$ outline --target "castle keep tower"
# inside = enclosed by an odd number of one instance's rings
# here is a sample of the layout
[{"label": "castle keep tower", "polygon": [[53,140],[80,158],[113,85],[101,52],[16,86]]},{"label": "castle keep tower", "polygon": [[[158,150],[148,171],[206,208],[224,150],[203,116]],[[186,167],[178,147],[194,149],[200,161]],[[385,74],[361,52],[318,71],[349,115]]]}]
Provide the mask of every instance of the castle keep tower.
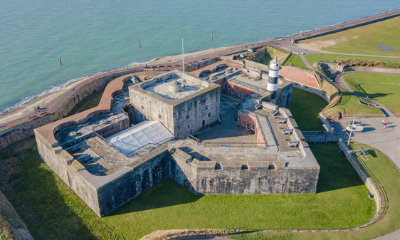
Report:
[{"label": "castle keep tower", "polygon": [[272,104],[276,104],[277,90],[278,86],[278,82],[279,70],[281,69],[280,65],[280,61],[277,60],[277,57],[274,58],[276,59],[271,60],[270,62],[269,71],[270,69],[269,74],[267,89],[271,94],[271,102]]}]

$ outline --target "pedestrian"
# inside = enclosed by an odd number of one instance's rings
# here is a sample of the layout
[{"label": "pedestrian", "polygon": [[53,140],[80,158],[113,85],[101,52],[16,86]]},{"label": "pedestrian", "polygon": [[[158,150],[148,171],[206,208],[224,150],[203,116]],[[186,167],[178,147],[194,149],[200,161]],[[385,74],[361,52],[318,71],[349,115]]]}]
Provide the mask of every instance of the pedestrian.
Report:
[{"label": "pedestrian", "polygon": [[34,107],[34,112],[36,112],[36,107]]},{"label": "pedestrian", "polygon": [[384,125],[385,121],[383,119],[382,121],[382,125]]},{"label": "pedestrian", "polygon": [[386,128],[387,124],[388,123],[384,123],[384,130]]}]

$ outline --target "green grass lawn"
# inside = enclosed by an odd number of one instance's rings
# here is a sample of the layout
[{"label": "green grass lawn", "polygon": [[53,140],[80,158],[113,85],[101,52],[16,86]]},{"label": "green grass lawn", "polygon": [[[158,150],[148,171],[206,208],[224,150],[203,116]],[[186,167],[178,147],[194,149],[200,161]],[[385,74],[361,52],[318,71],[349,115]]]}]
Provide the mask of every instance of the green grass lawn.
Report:
[{"label": "green grass lawn", "polygon": [[306,66],[302,60],[299,55],[295,54],[292,54],[288,59],[284,65],[285,66],[289,66],[289,64],[293,63],[294,67],[297,67],[302,69],[309,70]]},{"label": "green grass lawn", "polygon": [[166,179],[113,212],[109,216],[98,218],[75,193],[66,186],[55,173],[44,164],[39,162],[39,155],[32,137],[0,150],[0,187],[28,227],[35,239],[138,239],[156,230],[169,229],[202,229],[206,228],[225,229],[239,228],[244,229],[292,229],[345,228],[365,223],[375,215],[375,202],[367,197],[368,191],[354,170],[344,157],[339,156],[337,144],[323,145],[310,145],[321,167],[317,194],[265,195],[213,195],[203,196],[195,195],[171,179]]},{"label": "green grass lawn", "polygon": [[[354,53],[371,55],[400,56],[400,17],[396,17],[391,19],[390,19],[367,25],[331,34],[315,38],[302,41],[302,42],[307,43],[318,41],[330,41],[335,40],[338,44],[322,48],[321,50],[342,53]],[[388,47],[393,47],[394,49],[390,51],[383,51],[378,44]]]},{"label": "green grass lawn", "polygon": [[69,112],[67,116],[70,116],[75,114],[92,108],[98,106],[102,96],[105,89],[101,89],[103,90],[97,91],[95,92],[90,95],[82,100]]},{"label": "green grass lawn", "polygon": [[328,61],[332,63],[333,63],[335,59],[337,63],[338,62],[344,60],[356,59],[363,60],[377,61],[388,62],[400,62],[400,58],[388,58],[378,57],[358,56],[351,55],[331,54],[306,54],[304,56],[310,64],[311,65],[312,65],[316,62],[323,61]]},{"label": "green grass lawn", "polygon": [[305,131],[314,131],[312,130],[318,131],[322,129],[321,121],[319,118],[319,114],[321,110],[328,104],[324,99],[312,93],[305,91],[299,89],[293,88],[292,100],[290,104],[286,106],[291,112],[298,125],[300,130]]},{"label": "green grass lawn", "polygon": [[382,111],[378,108],[361,104],[357,101],[362,99],[356,96],[346,92],[342,92],[342,97],[339,103],[333,107],[329,109],[324,112],[325,115],[337,115],[339,111],[344,113],[346,115],[350,115],[363,114],[367,115],[370,114],[383,114]]},{"label": "green grass lawn", "polygon": [[270,233],[258,232],[246,234],[237,234],[230,237],[239,240],[262,239],[275,239],[286,240],[297,239],[301,240],[318,239],[322,240],[333,239],[341,240],[343,239],[362,240],[373,239],[377,237],[393,231],[400,227],[400,194],[400,173],[389,159],[379,151],[367,145],[356,143],[350,145],[354,149],[359,149],[359,147],[363,147],[368,152],[369,156],[368,157],[369,161],[364,161],[359,159],[360,162],[370,175],[374,178],[378,179],[379,183],[384,189],[387,195],[389,203],[389,207],[385,215],[380,221],[366,228],[354,231],[336,232],[306,233],[308,232],[298,233],[285,232],[283,233]]},{"label": "green grass lawn", "polygon": [[371,99],[375,101],[379,102],[385,106],[397,116],[400,116],[400,103],[399,99],[400,95],[400,76],[396,75],[373,74],[365,73],[355,73],[353,74],[348,74],[343,77],[343,79],[348,87],[355,92],[366,97],[367,95]]}]

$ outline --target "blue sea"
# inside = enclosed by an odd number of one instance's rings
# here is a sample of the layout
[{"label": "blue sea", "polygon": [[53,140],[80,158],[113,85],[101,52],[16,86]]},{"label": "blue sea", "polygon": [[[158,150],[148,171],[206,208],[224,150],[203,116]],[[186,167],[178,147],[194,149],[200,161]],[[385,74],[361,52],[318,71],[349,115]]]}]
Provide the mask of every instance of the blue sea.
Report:
[{"label": "blue sea", "polygon": [[[1,0],[0,9],[0,114],[42,95],[61,88],[66,83],[83,77],[137,63],[146,62],[155,58],[170,55],[175,55],[181,53],[181,38],[185,38],[185,52],[191,52],[226,46],[255,42],[315,29],[395,9],[400,8],[400,0],[351,0],[322,1],[312,0],[286,0],[282,1],[264,0],[217,0],[172,0],[168,1],[152,0],[100,0],[96,1],[80,0],[61,1],[47,0],[36,1],[10,0]],[[63,64],[60,66],[60,55]],[[210,40],[213,32],[213,41]],[[141,49],[138,48],[141,40]]]}]

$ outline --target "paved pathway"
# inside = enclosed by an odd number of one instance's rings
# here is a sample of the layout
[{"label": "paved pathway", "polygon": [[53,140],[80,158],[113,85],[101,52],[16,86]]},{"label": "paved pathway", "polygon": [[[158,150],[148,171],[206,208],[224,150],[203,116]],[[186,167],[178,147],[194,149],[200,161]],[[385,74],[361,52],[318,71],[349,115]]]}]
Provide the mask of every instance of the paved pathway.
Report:
[{"label": "paved pathway", "polygon": [[[335,80],[333,83],[333,85],[343,90],[359,97],[365,100],[367,100],[366,97],[363,96],[356,93],[349,88],[347,86],[343,80],[343,76],[348,74],[355,73],[370,73],[372,72],[362,71],[352,71],[350,72],[345,72],[340,74],[336,76]],[[388,108],[381,104],[377,102],[373,101],[369,99],[369,101],[373,102],[374,103],[385,113],[387,117],[395,117],[395,116]],[[372,73],[375,74],[386,74],[384,73]],[[394,75],[400,75],[400,74],[391,74]]]},{"label": "paved pathway", "polygon": [[309,68],[309,70],[314,71],[314,68],[312,67],[304,56],[303,54],[299,54],[300,57],[307,68]]},{"label": "paved pathway", "polygon": [[[387,117],[383,119],[377,118],[361,119],[361,121],[367,131],[360,133],[354,133],[353,140],[359,142],[366,144],[375,148],[384,153],[396,166],[400,170],[400,118],[395,116],[392,112],[383,105],[377,102],[374,102],[379,105],[377,106],[386,113]],[[344,75],[355,72],[359,73],[362,71],[354,71],[350,72],[346,72],[338,75],[335,80],[334,85],[340,88],[345,91],[365,99],[365,97],[359,95],[348,88],[342,78]],[[398,229],[393,232],[376,239],[383,240],[387,240],[400,239],[400,229]],[[342,120],[341,124],[343,128],[347,125],[347,120]],[[382,125],[382,120],[384,120],[388,125],[385,130]]]}]

